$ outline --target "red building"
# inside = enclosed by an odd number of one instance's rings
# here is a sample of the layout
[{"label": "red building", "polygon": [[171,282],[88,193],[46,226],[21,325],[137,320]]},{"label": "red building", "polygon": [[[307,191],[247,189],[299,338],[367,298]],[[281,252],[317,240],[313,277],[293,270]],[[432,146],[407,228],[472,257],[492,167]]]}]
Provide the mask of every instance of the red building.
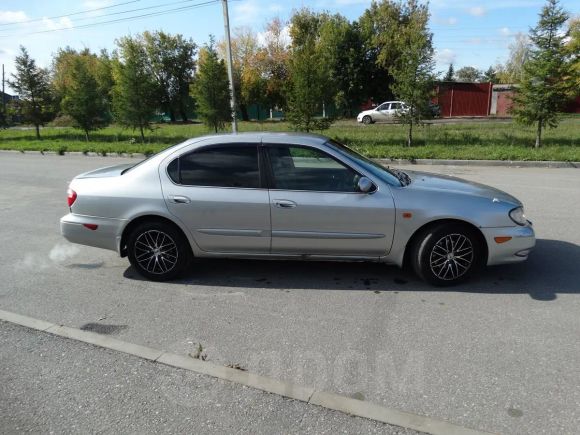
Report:
[{"label": "red building", "polygon": [[438,104],[440,108],[441,117],[485,117],[490,113],[490,109],[493,85],[490,83],[474,83],[452,82],[440,82],[436,88],[436,95],[432,103]]}]

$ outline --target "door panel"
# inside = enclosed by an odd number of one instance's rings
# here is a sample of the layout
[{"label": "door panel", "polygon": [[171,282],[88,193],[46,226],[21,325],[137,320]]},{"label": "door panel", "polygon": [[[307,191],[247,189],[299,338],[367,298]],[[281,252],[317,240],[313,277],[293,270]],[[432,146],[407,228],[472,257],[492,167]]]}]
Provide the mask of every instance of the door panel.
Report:
[{"label": "door panel", "polygon": [[[394,206],[390,192],[385,193],[380,191],[372,194],[331,192],[319,192],[272,190],[271,195],[272,243],[272,253],[378,256],[386,254],[391,247],[394,225]],[[280,201],[291,201],[296,205],[290,208],[280,207],[275,204]]]},{"label": "door panel", "polygon": [[267,189],[261,187],[262,182],[259,170],[257,144],[229,144],[203,148],[182,155],[168,164],[166,175],[162,175],[163,191],[169,211],[183,222],[191,232],[200,249],[210,252],[253,253],[268,253],[270,249],[270,225],[269,194]]},{"label": "door panel", "polygon": [[394,203],[389,189],[379,190],[371,194],[360,193],[356,187],[360,174],[319,149],[301,146],[283,146],[268,146],[268,151],[273,187],[270,191],[270,207],[272,230],[272,254],[310,254],[356,256],[378,256],[386,254],[390,248],[394,229]]}]

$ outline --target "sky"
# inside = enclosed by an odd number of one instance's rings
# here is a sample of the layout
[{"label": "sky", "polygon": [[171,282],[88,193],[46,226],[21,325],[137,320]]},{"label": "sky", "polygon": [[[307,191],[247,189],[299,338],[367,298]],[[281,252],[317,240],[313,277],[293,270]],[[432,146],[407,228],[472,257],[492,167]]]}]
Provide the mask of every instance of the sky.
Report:
[{"label": "sky", "polygon": [[[22,44],[41,67],[50,66],[52,55],[61,47],[69,46],[78,49],[87,48],[98,52],[101,48],[115,49],[115,39],[125,35],[137,34],[147,30],[162,30],[169,33],[179,33],[191,38],[199,45],[206,43],[212,33],[219,41],[224,35],[222,3],[204,0],[3,0],[0,4],[0,63],[5,64],[7,79],[14,70],[14,58]],[[544,1],[539,0],[430,0],[431,17],[430,28],[434,35],[436,71],[443,72],[447,70],[449,63],[453,62],[456,70],[463,66],[472,66],[482,69],[506,60],[510,43],[518,32],[526,32],[535,24]],[[315,10],[342,14],[352,21],[359,18],[372,0],[229,0],[230,22],[233,34],[237,27],[248,27],[259,33],[264,31],[265,24],[275,16],[286,22],[294,10],[305,7]],[[580,3],[576,0],[561,0],[562,6],[573,16],[580,15]]]}]

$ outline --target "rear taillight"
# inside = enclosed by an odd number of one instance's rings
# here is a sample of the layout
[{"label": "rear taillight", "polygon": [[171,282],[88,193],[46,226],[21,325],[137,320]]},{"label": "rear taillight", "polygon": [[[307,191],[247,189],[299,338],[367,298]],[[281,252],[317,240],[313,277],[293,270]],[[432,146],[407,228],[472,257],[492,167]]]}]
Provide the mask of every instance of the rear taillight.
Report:
[{"label": "rear taillight", "polygon": [[69,207],[71,207],[74,203],[77,198],[77,193],[73,190],[70,188],[68,188],[67,193],[67,202]]}]

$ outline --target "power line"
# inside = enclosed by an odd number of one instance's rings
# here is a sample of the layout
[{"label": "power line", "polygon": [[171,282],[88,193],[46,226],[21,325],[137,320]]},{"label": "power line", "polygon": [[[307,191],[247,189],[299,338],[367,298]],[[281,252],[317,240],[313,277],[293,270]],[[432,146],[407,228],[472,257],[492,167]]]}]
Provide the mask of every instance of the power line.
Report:
[{"label": "power line", "polygon": [[[206,6],[212,4],[217,3],[222,0],[211,0],[193,5],[170,9],[163,11],[154,12],[117,19],[86,24],[78,26],[64,27],[40,31],[7,35],[0,35],[0,38],[17,37],[39,34],[49,33],[66,30],[83,29],[103,25],[135,20],[150,17],[168,14],[180,11],[184,11]],[[240,1],[238,0],[230,0],[233,1]]]},{"label": "power line", "polygon": [[86,10],[72,13],[49,17],[36,18],[34,19],[23,21],[17,21],[6,23],[0,24],[0,27],[15,25],[20,24],[25,24],[37,22],[42,21],[45,19],[55,19],[73,16],[113,8],[141,1],[142,0],[133,0],[125,2],[107,6],[91,9]]},{"label": "power line", "polygon": [[75,22],[95,19],[96,18],[101,18],[109,16],[113,16],[122,15],[134,12],[162,8],[162,7],[171,6],[179,4],[188,3],[195,1],[196,0],[182,0],[180,1],[166,3],[150,6],[122,11],[114,12],[109,13],[100,15],[97,17],[86,17],[76,18]]}]

